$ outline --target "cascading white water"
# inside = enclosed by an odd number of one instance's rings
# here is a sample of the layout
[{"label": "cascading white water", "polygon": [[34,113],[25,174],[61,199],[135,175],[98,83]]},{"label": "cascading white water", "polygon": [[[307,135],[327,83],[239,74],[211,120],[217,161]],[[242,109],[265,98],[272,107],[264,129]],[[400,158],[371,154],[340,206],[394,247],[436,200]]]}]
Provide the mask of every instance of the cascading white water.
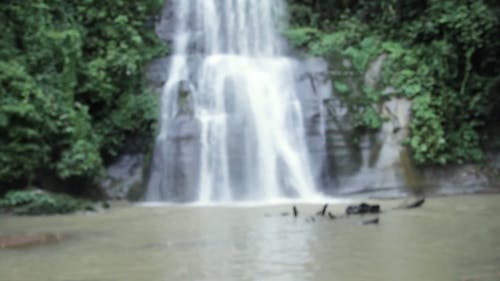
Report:
[{"label": "cascading white water", "polygon": [[298,64],[292,59],[285,57],[284,44],[277,32],[277,25],[282,21],[286,6],[284,0],[173,0],[171,4],[175,12],[176,22],[174,41],[174,53],[171,59],[168,79],[163,89],[159,135],[157,139],[153,164],[147,194],[147,200],[163,200],[211,202],[246,200],[271,200],[288,197],[307,198],[316,195],[315,184],[309,163],[301,106],[295,91],[295,75]]}]

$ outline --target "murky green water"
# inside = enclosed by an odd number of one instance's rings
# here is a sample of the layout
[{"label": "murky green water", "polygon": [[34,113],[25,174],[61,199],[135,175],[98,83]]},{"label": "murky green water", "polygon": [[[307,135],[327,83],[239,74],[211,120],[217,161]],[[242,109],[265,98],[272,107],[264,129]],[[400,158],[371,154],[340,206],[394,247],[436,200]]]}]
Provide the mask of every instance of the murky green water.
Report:
[{"label": "murky green water", "polygon": [[[0,235],[46,233],[60,233],[69,235],[68,239],[59,243],[22,249],[0,249],[0,281],[100,281],[213,280],[282,280],[286,281],[323,280],[427,280],[500,280],[500,195],[482,196],[463,196],[429,199],[421,210],[391,211],[380,215],[380,225],[361,226],[359,217],[333,221],[327,220],[306,221],[304,217],[297,219],[278,215],[285,210],[290,210],[290,206],[242,208],[160,207],[131,207],[115,208],[105,213],[33,218],[27,217],[0,217]],[[320,206],[300,206],[301,216],[313,214]],[[386,209],[398,203],[394,201],[382,201],[382,208]],[[334,206],[335,213],[341,213],[344,206]],[[275,215],[269,218],[266,213]]]}]

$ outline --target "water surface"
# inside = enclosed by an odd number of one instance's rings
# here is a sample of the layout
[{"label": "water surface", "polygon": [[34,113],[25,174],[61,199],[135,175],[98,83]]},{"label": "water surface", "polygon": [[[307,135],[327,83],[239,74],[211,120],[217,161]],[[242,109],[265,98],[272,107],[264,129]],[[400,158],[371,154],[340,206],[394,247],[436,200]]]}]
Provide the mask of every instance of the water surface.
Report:
[{"label": "water surface", "polygon": [[[184,206],[140,207],[135,206],[117,207],[103,213],[45,217],[0,217],[0,235],[50,233],[69,235],[65,241],[36,247],[17,249],[0,249],[0,281],[54,281],[211,280],[284,280],[288,281],[325,280],[500,280],[500,195],[480,195],[428,199],[422,209],[390,211],[380,215],[380,225],[361,226],[361,217],[333,220],[317,219],[313,223],[305,218],[321,208],[314,205],[300,205],[300,218],[284,217],[280,214],[290,210],[290,205],[263,207],[188,207]],[[388,209],[401,201],[381,201],[382,209]],[[334,205],[334,213],[341,213],[345,205]]]}]

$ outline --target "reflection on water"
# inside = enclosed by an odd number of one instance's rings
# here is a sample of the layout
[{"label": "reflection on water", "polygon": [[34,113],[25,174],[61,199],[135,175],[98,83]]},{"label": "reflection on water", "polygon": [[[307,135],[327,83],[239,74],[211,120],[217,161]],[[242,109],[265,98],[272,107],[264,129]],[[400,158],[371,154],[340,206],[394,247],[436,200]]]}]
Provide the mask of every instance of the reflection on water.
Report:
[{"label": "reflection on water", "polygon": [[[483,196],[465,196],[429,199],[422,209],[403,211],[390,211],[382,214],[380,225],[360,226],[358,217],[333,221],[325,220],[306,222],[304,216],[319,210],[319,206],[300,206],[301,218],[283,217],[279,214],[291,206],[243,208],[227,207],[138,207],[116,208],[106,213],[91,215],[81,214],[77,215],[34,218],[24,217],[0,217],[0,235],[48,233],[68,234],[68,239],[56,244],[13,250],[0,250],[0,281],[36,281],[181,280],[284,280],[288,281],[323,280],[500,280],[500,195]],[[381,202],[383,208],[387,209],[399,202]],[[343,205],[333,206],[335,213],[342,213]],[[265,213],[277,214],[266,218]]]}]

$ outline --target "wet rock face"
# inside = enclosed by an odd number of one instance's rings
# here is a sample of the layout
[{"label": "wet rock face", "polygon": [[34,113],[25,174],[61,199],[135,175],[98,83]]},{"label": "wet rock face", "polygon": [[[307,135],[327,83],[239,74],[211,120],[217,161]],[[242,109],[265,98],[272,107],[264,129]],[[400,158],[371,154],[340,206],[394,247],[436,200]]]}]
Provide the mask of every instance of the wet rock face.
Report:
[{"label": "wet rock face", "polygon": [[[393,97],[376,106],[376,110],[385,121],[378,132],[359,135],[353,128],[353,122],[347,106],[343,102],[338,93],[334,90],[330,97],[324,100],[327,114],[326,129],[326,144],[328,148],[330,171],[334,179],[336,194],[346,194],[367,193],[379,196],[397,196],[409,193],[424,193],[428,191],[436,191],[440,193],[451,193],[472,192],[491,185],[492,180],[477,167],[473,165],[448,166],[444,167],[416,167],[411,158],[411,151],[403,144],[410,133],[411,112],[412,102],[405,98]],[[338,78],[350,87],[349,95],[361,95],[359,84],[373,88],[378,87],[384,63],[388,56],[382,54],[371,63],[365,73],[356,74],[349,71],[350,63],[343,58],[329,66],[334,81]],[[388,87],[381,92],[388,95],[398,93],[397,89]],[[359,139],[354,141],[355,136]]]},{"label": "wet rock face", "polygon": [[425,187],[430,190],[440,194],[473,193],[485,188],[490,187],[490,180],[481,168],[474,165],[448,165],[450,166],[438,167],[423,167],[420,169],[420,173],[424,180]]},{"label": "wet rock face", "polygon": [[177,107],[175,116],[162,120],[169,129],[167,134],[158,136],[157,142],[164,143],[161,145],[155,145],[152,168],[149,174],[147,190],[145,198],[150,201],[157,200],[166,200],[180,202],[185,201],[187,202],[196,200],[200,159],[200,151],[201,147],[200,138],[201,133],[199,120],[194,117],[194,102],[190,91],[190,87],[184,82],[180,82],[178,86],[177,97]]},{"label": "wet rock face", "polygon": [[142,187],[144,183],[143,171],[144,167],[143,163],[144,157],[142,154],[125,154],[120,157],[112,164],[107,169],[107,176],[100,184],[101,189],[103,190],[107,198],[112,199],[138,199],[142,193]]},{"label": "wet rock face", "polygon": [[[178,85],[179,93],[176,98],[178,107],[176,116],[170,119],[167,125],[172,129],[167,136],[159,136],[167,139],[167,145],[163,147],[156,145],[152,155],[152,163],[165,163],[148,165],[154,167],[164,167],[163,171],[157,170],[147,171],[146,176],[142,176],[144,172],[144,163],[140,166],[141,176],[139,181],[138,171],[129,172],[129,180],[125,179],[125,170],[133,164],[126,164],[122,162],[110,167],[105,184],[120,187],[115,189],[106,188],[106,190],[116,190],[111,192],[110,196],[122,198],[126,197],[136,199],[167,199],[175,201],[183,200],[190,201],[194,199],[194,190],[197,184],[200,141],[200,129],[199,122],[192,116],[193,110],[192,98],[189,93],[189,87],[182,82]],[[172,58],[169,56],[156,59],[147,65],[145,73],[149,88],[157,97],[160,104],[164,85],[168,77]],[[173,5],[166,4],[156,22],[155,30],[159,38],[172,46],[175,29],[176,16]],[[119,177],[108,174],[116,174],[117,166],[122,166]],[[176,187],[168,192],[162,188],[168,185]],[[193,54],[189,61],[197,60],[197,56]],[[126,195],[129,186],[131,186],[129,195]],[[133,182],[132,186],[129,182]]]},{"label": "wet rock face", "polygon": [[175,13],[173,5],[166,4],[163,9],[157,22],[155,28],[156,33],[160,39],[168,43],[172,43],[175,30]]},{"label": "wet rock face", "polygon": [[[192,201],[196,199],[197,181],[199,171],[200,131],[200,127],[197,120],[189,116],[182,115],[175,118],[171,127],[172,129],[170,133],[167,137],[167,145],[157,145],[154,154],[154,161],[159,161],[151,166],[156,167],[163,167],[163,170],[152,170],[147,189],[146,199],[155,200],[161,199],[164,200],[168,199],[171,201]],[[169,186],[174,188],[164,188]]]},{"label": "wet rock face", "polygon": [[171,59],[170,57],[165,57],[154,60],[147,65],[146,70],[146,77],[150,87],[158,93],[161,93],[161,91],[168,75],[169,67]]},{"label": "wet rock face", "polygon": [[[186,201],[194,201],[196,195],[200,152],[200,123],[193,115],[194,111],[190,85],[180,81],[178,87],[176,115],[161,122],[169,123],[161,125],[170,127],[168,135],[158,136],[157,142],[166,140],[166,144],[156,145],[152,157],[151,171],[149,171],[146,180],[143,184],[143,190],[148,190],[142,198],[148,200],[166,200],[179,202]],[[146,68],[146,76],[148,80],[150,89],[161,99],[164,85],[169,76],[169,72],[171,64],[171,56],[153,60]],[[166,4],[156,24],[155,30],[159,38],[172,46],[175,33],[176,14],[173,5]],[[189,58],[189,63],[195,63],[199,58],[195,49]],[[176,187],[166,189],[165,186]],[[163,167],[162,170],[153,167]],[[197,41],[192,37],[193,42]]]},{"label": "wet rock face", "polygon": [[[393,193],[405,188],[408,184],[408,178],[412,177],[415,172],[403,143],[404,139],[408,136],[411,111],[411,102],[403,98],[392,98],[374,107],[383,119],[387,120],[379,131],[361,134],[355,130],[353,117],[349,109],[349,105],[345,103],[340,94],[334,88],[324,100],[326,117],[325,134],[330,166],[330,173],[334,179],[335,186],[333,190],[333,194],[347,194],[388,190]],[[345,58],[340,58],[329,66],[331,76],[333,81],[341,81],[350,88],[348,94],[353,96],[364,95],[360,90],[364,87],[376,88],[378,86],[384,61],[387,59],[387,55],[381,55],[371,63],[365,73],[358,73],[352,69],[352,64]],[[387,94],[394,93],[395,89],[387,88],[383,92]]]},{"label": "wet rock face", "polygon": [[314,176],[317,186],[324,190],[329,189],[332,185],[332,180],[328,161],[329,157],[326,147],[325,131],[326,121],[326,117],[324,104],[331,94],[332,89],[331,82],[329,78],[328,65],[323,59],[317,58],[311,58],[306,60],[299,62],[296,80],[296,85],[297,93],[302,105],[303,114],[307,144],[309,150],[312,169],[316,174]]}]

